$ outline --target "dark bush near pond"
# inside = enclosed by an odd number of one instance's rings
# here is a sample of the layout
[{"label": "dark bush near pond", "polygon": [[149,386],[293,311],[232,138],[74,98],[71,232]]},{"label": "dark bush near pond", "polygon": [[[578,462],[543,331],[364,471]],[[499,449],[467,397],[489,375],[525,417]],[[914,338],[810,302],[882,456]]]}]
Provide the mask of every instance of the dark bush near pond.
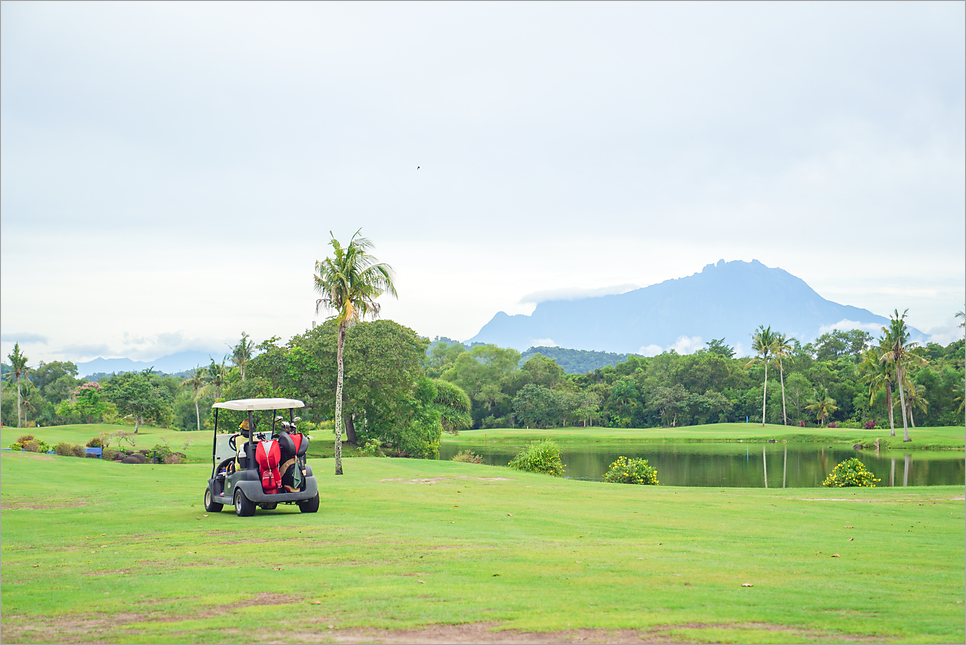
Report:
[{"label": "dark bush near pond", "polygon": [[511,468],[528,472],[541,473],[559,477],[563,476],[564,465],[561,460],[559,446],[550,439],[529,444],[507,464]]}]

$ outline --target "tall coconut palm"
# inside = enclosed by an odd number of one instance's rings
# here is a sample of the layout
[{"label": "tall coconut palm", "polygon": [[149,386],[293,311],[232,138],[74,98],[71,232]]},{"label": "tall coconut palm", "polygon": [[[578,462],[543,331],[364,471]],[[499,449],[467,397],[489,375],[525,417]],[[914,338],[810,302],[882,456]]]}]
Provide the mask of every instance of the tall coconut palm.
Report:
[{"label": "tall coconut palm", "polygon": [[895,379],[899,386],[900,398],[900,406],[904,429],[904,442],[911,441],[908,431],[907,412],[904,393],[905,371],[905,364],[912,361],[925,363],[924,359],[909,351],[918,344],[909,340],[909,334],[905,319],[908,308],[900,315],[896,308],[894,315],[890,317],[889,329],[883,328],[885,335],[885,351],[880,358],[880,361],[894,364]]},{"label": "tall coconut palm", "polygon": [[13,380],[17,388],[17,428],[21,427],[21,419],[23,415],[22,381],[26,376],[29,371],[27,364],[27,358],[21,351],[19,347],[19,343],[15,343],[13,351],[8,356],[11,362],[11,371],[8,378]]},{"label": "tall coconut palm", "polygon": [[776,337],[769,327],[760,326],[753,335],[752,349],[758,354],[746,364],[745,369],[747,369],[757,362],[763,363],[765,368],[764,379],[763,397],[762,418],[762,428],[765,425],[766,411],[768,363],[773,359],[775,341]]},{"label": "tall coconut palm", "polygon": [[859,366],[859,370],[863,375],[861,380],[868,384],[870,397],[869,404],[872,404],[879,390],[885,390],[886,396],[886,407],[888,412],[890,425],[890,436],[895,437],[893,393],[894,376],[892,364],[879,360],[886,351],[883,347],[884,339],[880,339],[880,346],[866,350],[863,355],[863,359]]},{"label": "tall coconut palm", "polygon": [[247,363],[252,357],[254,347],[254,343],[249,338],[248,334],[243,331],[240,342],[233,348],[232,361],[239,367],[241,380],[245,381],[245,367]]},{"label": "tall coconut palm", "polygon": [[199,394],[207,383],[207,370],[199,366],[194,369],[189,378],[183,380],[180,385],[182,387],[190,387],[193,392],[193,397],[196,409],[197,430],[201,431],[200,424]]},{"label": "tall coconut palm", "polygon": [[790,358],[793,347],[784,333],[775,334],[774,344],[772,350],[774,358],[778,360],[782,393],[782,401],[783,425],[787,425],[787,417],[785,393],[784,380],[783,378],[784,370],[783,360]]},{"label": "tall coconut palm", "polygon": [[349,326],[369,315],[376,318],[381,307],[376,298],[384,292],[398,298],[394,282],[394,271],[389,265],[377,262],[376,258],[367,252],[374,246],[367,238],[360,237],[361,228],[352,237],[348,246],[343,247],[330,231],[330,243],[333,249],[333,257],[315,263],[314,288],[321,295],[316,302],[316,313],[325,308],[335,312],[335,319],[338,324],[337,349],[337,378],[335,408],[335,475],[343,475],[341,451],[343,419],[342,414],[342,395],[344,376],[343,355],[346,331]]},{"label": "tall coconut palm", "polygon": [[[961,310],[961,311],[956,313],[954,317],[960,318],[961,322],[959,323],[959,327],[966,330],[966,311]],[[964,403],[966,403],[966,381],[964,381],[964,396],[961,400],[960,411],[964,411]],[[964,421],[966,421],[966,417],[964,417]]]}]

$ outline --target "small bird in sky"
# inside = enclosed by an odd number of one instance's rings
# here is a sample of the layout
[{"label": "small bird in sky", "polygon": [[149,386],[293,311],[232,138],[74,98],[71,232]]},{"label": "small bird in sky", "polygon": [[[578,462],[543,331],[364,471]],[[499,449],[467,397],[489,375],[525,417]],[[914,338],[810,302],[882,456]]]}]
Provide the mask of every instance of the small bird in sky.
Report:
[{"label": "small bird in sky", "polygon": [[420,168],[420,166],[417,166],[417,170],[421,169]]}]

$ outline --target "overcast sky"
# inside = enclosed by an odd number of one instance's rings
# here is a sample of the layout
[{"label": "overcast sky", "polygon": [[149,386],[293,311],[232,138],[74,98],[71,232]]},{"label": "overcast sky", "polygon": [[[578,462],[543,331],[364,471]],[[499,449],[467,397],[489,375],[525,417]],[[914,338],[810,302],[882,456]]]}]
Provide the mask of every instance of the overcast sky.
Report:
[{"label": "overcast sky", "polygon": [[314,320],[313,264],[329,255],[329,230],[345,243],[358,228],[373,241],[375,256],[396,268],[399,300],[384,300],[383,315],[426,335],[466,340],[497,312],[530,313],[538,300],[580,292],[613,293],[695,273],[716,260],[759,260],[797,275],[829,300],[883,314],[909,308],[909,323],[949,343],[966,289],[965,3],[391,3],[1,3],[0,8],[0,272],[3,357],[18,340],[31,361],[123,356],[149,360],[184,349],[226,350],[245,330],[257,341],[302,333]]}]

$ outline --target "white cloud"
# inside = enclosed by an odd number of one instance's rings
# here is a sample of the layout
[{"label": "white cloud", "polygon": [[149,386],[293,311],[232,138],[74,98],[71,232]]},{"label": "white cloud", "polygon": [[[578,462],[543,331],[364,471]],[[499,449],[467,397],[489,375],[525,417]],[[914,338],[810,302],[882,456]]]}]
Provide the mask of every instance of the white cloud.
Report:
[{"label": "white cloud", "polygon": [[655,356],[672,350],[679,354],[690,354],[704,348],[705,344],[701,337],[696,336],[694,337],[681,336],[673,343],[664,348],[654,344],[641,347],[636,353],[648,357]]},{"label": "white cloud", "polygon": [[960,318],[945,324],[933,328],[928,332],[929,337],[927,342],[936,343],[945,346],[964,337],[964,331],[959,325]]},{"label": "white cloud", "polygon": [[48,344],[48,339],[46,336],[39,334],[27,332],[17,332],[13,333],[3,333],[3,341],[4,345],[10,344],[11,346],[15,343],[26,344]]},{"label": "white cloud", "polygon": [[883,325],[876,323],[862,323],[845,319],[831,325],[826,325],[819,328],[819,335],[829,333],[835,330],[847,331],[850,330],[860,330],[869,332],[875,334],[881,331]]},{"label": "white cloud", "polygon": [[558,346],[553,340],[549,338],[543,339],[531,339],[530,342],[532,347],[556,347]]},{"label": "white cloud", "polygon": [[694,337],[680,336],[677,341],[667,348],[668,350],[673,349],[679,354],[690,354],[698,350],[703,348],[705,344],[701,337]]},{"label": "white cloud", "polygon": [[534,303],[538,304],[542,302],[560,300],[572,300],[610,295],[618,295],[640,288],[634,284],[622,284],[597,288],[563,288],[537,291],[523,296],[520,300],[520,304]]},{"label": "white cloud", "polygon": [[651,344],[653,345],[643,346],[637,351],[637,354],[647,357],[652,357],[661,354],[664,350],[660,346]]}]

